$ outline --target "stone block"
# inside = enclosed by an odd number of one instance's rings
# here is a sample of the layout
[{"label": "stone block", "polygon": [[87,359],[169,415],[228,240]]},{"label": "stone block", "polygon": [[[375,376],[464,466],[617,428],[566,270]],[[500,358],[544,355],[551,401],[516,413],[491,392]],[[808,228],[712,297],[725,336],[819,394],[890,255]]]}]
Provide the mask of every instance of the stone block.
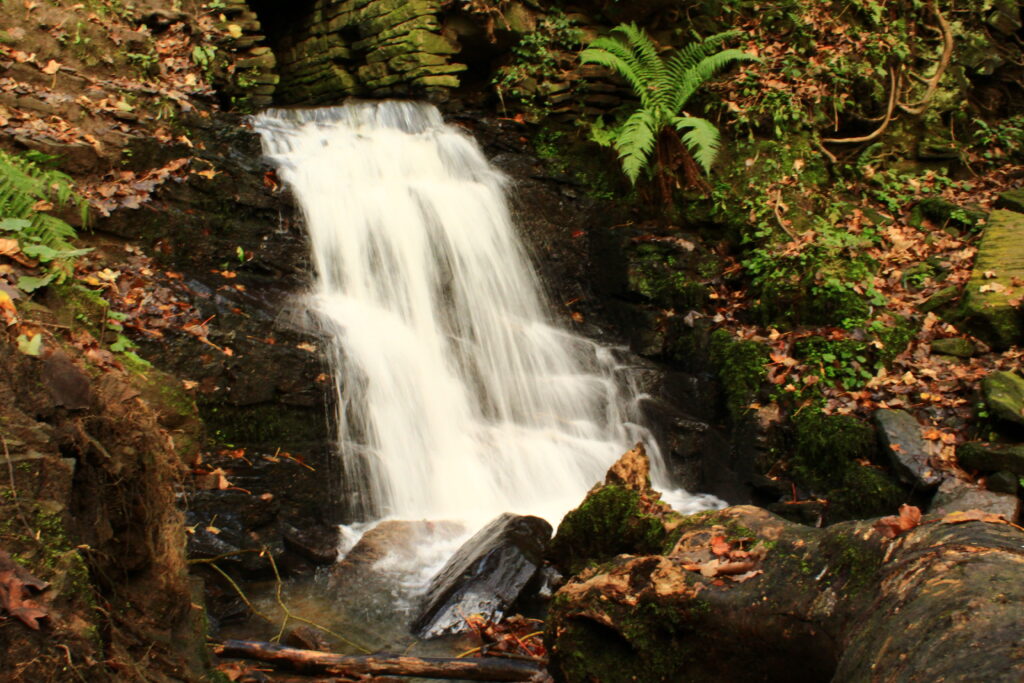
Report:
[{"label": "stone block", "polygon": [[415,52],[417,53],[408,53],[399,55],[388,60],[388,64],[393,71],[404,72],[410,71],[421,68],[441,66],[448,63],[446,56]]},{"label": "stone block", "polygon": [[983,378],[981,384],[982,390],[985,401],[994,416],[1008,422],[1024,425],[1024,378],[1013,372],[1006,371],[992,373]]},{"label": "stone block", "polygon": [[452,75],[431,75],[429,76],[422,76],[417,78],[412,81],[416,86],[433,87],[459,88],[460,84],[459,77]]},{"label": "stone block", "polygon": [[999,350],[1024,342],[1024,316],[1021,311],[1021,298],[1024,294],[1024,288],[1013,285],[1014,279],[1024,280],[1024,213],[1001,209],[992,212],[980,245],[972,274],[965,290],[964,315],[964,328]]}]

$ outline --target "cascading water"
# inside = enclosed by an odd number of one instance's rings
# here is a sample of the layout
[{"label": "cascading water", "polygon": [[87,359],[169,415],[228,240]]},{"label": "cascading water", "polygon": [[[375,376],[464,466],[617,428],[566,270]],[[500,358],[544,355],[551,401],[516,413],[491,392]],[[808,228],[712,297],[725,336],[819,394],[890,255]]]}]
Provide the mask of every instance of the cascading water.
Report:
[{"label": "cascading water", "polygon": [[[538,283],[512,227],[503,195],[505,182],[471,138],[443,122],[437,109],[427,104],[391,101],[309,110],[269,110],[254,119],[267,153],[300,203],[310,235],[316,280],[309,302],[333,339],[332,357],[338,380],[338,433],[348,498],[355,518],[460,519],[477,526],[506,511],[541,515],[555,523],[598,481],[617,456],[648,433],[632,420],[636,397],[623,391],[612,352],[554,326],[546,318]],[[676,493],[673,505],[691,510],[714,506],[716,498]],[[656,445],[647,438],[655,484],[670,488]]]}]

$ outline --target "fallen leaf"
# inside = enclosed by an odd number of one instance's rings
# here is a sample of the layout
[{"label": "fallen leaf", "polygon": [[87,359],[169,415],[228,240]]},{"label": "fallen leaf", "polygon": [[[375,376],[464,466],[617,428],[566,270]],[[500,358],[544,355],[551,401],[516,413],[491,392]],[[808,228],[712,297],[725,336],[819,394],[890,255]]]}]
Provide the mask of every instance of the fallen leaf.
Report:
[{"label": "fallen leaf", "polygon": [[728,554],[730,550],[730,545],[722,535],[716,535],[711,540],[711,550],[714,555],[721,556]]},{"label": "fallen leaf", "polygon": [[53,75],[57,73],[63,65],[61,63],[55,60],[51,59],[46,65],[46,66],[42,68],[42,72],[49,75]]},{"label": "fallen leaf", "polygon": [[940,523],[945,524],[958,524],[973,521],[979,521],[988,523],[1003,524],[1011,524],[1004,516],[993,513],[989,513],[975,509],[972,510],[952,512],[944,516]]},{"label": "fallen leaf", "polygon": [[914,528],[920,524],[921,516],[921,510],[916,507],[905,504],[900,507],[898,516],[889,516],[879,519],[873,526],[883,537],[892,539],[901,534]]}]

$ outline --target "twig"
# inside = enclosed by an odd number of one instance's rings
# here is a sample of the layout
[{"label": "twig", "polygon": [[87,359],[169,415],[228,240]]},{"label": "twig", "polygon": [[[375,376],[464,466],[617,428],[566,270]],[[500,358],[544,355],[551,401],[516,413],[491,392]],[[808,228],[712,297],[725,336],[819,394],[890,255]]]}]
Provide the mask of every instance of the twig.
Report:
[{"label": "twig", "polygon": [[295,620],[320,630],[334,637],[349,646],[365,654],[371,654],[370,650],[321,625],[292,613],[285,603],[282,597],[282,591],[283,583],[271,551],[265,549],[266,553],[274,574],[276,582],[276,599],[278,604],[284,612],[285,616],[278,633],[273,642],[279,642],[283,634],[289,620]]},{"label": "twig", "polygon": [[888,127],[892,120],[897,101],[899,78],[896,70],[893,66],[889,68],[890,80],[890,90],[886,113],[879,127],[874,131],[864,136],[845,138],[822,138],[821,143],[838,144],[851,144],[867,142],[871,141],[881,136]]},{"label": "twig", "polygon": [[20,505],[17,499],[18,497],[12,460],[9,452],[7,443],[5,438],[0,435],[0,443],[2,443],[3,450],[8,470],[15,511],[21,521],[24,525],[30,537],[33,535],[33,530],[24,515]]}]

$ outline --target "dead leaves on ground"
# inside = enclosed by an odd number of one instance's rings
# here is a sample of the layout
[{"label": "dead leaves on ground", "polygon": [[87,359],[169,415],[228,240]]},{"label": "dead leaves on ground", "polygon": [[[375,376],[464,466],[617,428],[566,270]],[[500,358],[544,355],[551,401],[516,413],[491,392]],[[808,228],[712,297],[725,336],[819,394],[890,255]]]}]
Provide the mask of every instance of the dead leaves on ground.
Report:
[{"label": "dead leaves on ground", "polygon": [[12,617],[16,618],[28,627],[34,630],[39,630],[40,626],[39,621],[48,616],[47,611],[41,607],[31,598],[32,592],[39,592],[45,590],[50,584],[39,579],[20,566],[15,563],[7,552],[0,550],[0,608]]}]

